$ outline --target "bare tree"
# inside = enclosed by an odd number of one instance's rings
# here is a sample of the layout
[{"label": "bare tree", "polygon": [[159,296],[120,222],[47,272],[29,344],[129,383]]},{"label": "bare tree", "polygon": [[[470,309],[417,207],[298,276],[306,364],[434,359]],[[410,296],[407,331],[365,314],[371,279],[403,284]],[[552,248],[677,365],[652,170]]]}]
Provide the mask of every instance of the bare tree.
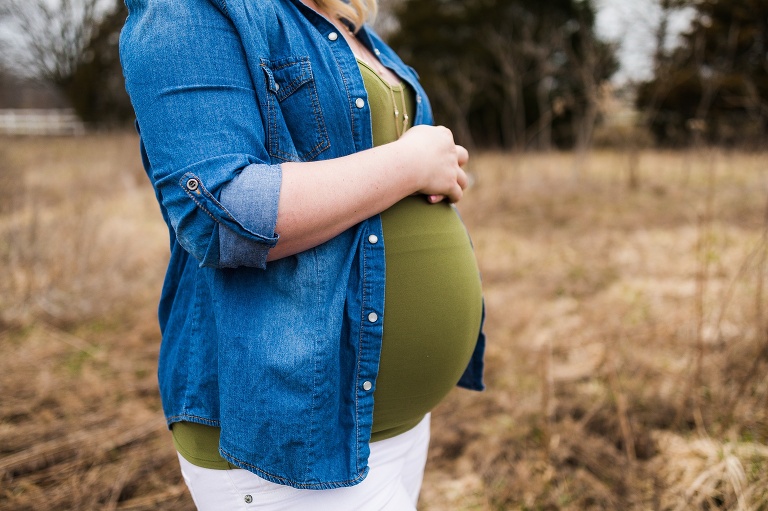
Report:
[{"label": "bare tree", "polygon": [[455,131],[455,137],[461,144],[472,150],[476,145],[468,120],[469,118],[468,113],[472,98],[477,92],[477,83],[471,77],[476,74],[471,72],[457,73],[455,78],[451,83],[443,82],[438,82],[434,89],[435,96],[441,99],[448,108],[448,112],[445,112],[451,117],[451,125]]},{"label": "bare tree", "polygon": [[499,75],[495,77],[506,99],[502,104],[504,111],[502,128],[502,142],[504,146],[521,150],[525,149],[526,141],[526,115],[525,102],[523,97],[525,73],[521,44],[511,35],[510,31],[503,32],[492,30],[486,30],[484,44],[499,68]]},{"label": "bare tree", "polygon": [[[547,19],[541,21],[540,32],[548,34],[549,38],[542,40],[534,33],[531,26],[533,22],[531,13],[520,7],[515,14],[522,19],[529,19],[529,23],[522,23],[517,31],[495,29],[490,25],[483,33],[483,43],[498,69],[497,75],[491,77],[498,85],[504,96],[502,107],[504,113],[501,126],[503,145],[520,150],[532,146],[541,151],[551,151],[553,144],[553,123],[558,113],[556,98],[552,97],[558,73],[562,71],[563,59],[564,43],[560,27],[551,25]],[[533,87],[537,112],[536,121],[531,127],[527,126],[525,92],[526,87]]]},{"label": "bare tree", "polygon": [[53,2],[46,0],[4,0],[4,10],[0,12],[6,26],[4,57],[8,66],[15,69],[21,74],[30,75],[61,87],[70,79],[80,60],[88,56],[83,53],[98,20],[100,0],[60,0]]},{"label": "bare tree", "polygon": [[[560,67],[555,56],[563,51],[563,42],[560,32],[553,27],[542,29],[546,33],[551,34],[549,41],[544,44],[535,38],[533,34],[524,27],[523,32],[523,47],[524,55],[534,63],[534,69],[533,80],[535,84],[535,94],[538,111],[538,121],[535,126],[534,132],[530,135],[531,139],[535,138],[537,142],[537,149],[546,152],[551,151],[553,142],[552,125],[554,118],[554,111],[552,105],[552,91],[554,87],[555,77]],[[549,25],[548,20],[543,20],[543,25]]]},{"label": "bare tree", "polygon": [[[672,19],[694,4],[692,0],[652,0],[653,11],[658,13],[658,17],[654,20],[655,24],[651,26],[654,38],[653,70],[656,77],[668,75],[671,68],[675,66],[673,49],[678,46],[672,39],[678,35],[671,30]],[[646,116],[650,123],[657,114],[658,103],[661,97],[655,97],[653,102],[646,110]]]},{"label": "bare tree", "polygon": [[584,23],[575,22],[574,32],[579,32],[579,36],[576,40],[579,47],[575,49],[573,45],[573,38],[568,39],[572,44],[566,46],[566,50],[570,55],[569,61],[573,63],[572,68],[572,74],[578,82],[583,96],[583,105],[579,116],[574,119],[577,124],[575,131],[576,135],[576,147],[582,159],[591,148],[594,131],[599,112],[600,94],[599,69],[602,64],[594,41],[590,33],[584,30]]}]

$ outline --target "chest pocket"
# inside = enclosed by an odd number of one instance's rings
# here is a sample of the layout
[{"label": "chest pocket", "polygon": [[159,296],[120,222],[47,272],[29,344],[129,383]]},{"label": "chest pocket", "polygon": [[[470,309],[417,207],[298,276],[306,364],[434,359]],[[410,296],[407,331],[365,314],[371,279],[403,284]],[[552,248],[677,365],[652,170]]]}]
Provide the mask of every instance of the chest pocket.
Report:
[{"label": "chest pocket", "polygon": [[261,59],[260,64],[265,74],[268,91],[266,95],[268,117],[267,148],[271,157],[283,161],[310,161],[323,151],[330,147],[330,143],[317,93],[317,89],[308,57],[291,57],[277,60]]}]

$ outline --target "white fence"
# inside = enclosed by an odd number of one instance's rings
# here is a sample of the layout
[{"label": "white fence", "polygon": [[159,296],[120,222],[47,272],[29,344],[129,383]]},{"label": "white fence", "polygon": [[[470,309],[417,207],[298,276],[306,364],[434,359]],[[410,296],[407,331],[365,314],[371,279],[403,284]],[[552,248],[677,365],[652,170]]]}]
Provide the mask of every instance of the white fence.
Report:
[{"label": "white fence", "polygon": [[85,126],[75,114],[72,109],[0,109],[0,134],[9,135],[80,135],[85,133]]}]

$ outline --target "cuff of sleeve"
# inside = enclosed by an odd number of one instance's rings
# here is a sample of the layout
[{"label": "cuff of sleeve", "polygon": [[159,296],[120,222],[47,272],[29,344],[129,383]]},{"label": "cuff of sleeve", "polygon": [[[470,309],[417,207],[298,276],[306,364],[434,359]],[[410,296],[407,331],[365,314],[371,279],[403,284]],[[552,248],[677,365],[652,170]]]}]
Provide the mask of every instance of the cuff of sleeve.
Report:
[{"label": "cuff of sleeve", "polygon": [[265,242],[276,238],[275,230],[282,174],[280,165],[251,164],[236,177],[222,188],[219,200],[223,207],[248,231],[258,234],[266,240],[261,241],[240,236],[222,224],[219,234],[220,262],[221,267],[234,267],[243,266],[265,268],[269,250],[275,245],[274,240],[270,243]]}]

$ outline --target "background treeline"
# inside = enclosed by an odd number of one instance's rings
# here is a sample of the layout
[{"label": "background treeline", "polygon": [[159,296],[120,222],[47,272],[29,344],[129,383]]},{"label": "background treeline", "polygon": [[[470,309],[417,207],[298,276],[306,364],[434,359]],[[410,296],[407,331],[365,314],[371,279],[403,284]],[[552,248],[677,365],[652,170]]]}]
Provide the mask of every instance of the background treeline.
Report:
[{"label": "background treeline", "polygon": [[588,145],[598,113],[599,88],[618,68],[613,46],[596,39],[594,27],[595,11],[590,1],[560,0],[405,0],[394,9],[400,26],[390,39],[392,44],[419,72],[434,105],[438,121],[452,126],[465,143],[520,149],[530,147],[546,150],[554,146]]},{"label": "background treeline", "polygon": [[[602,120],[607,83],[618,68],[617,44],[600,40],[595,31],[596,8],[591,0],[390,0],[384,3],[389,41],[419,73],[433,104],[437,121],[452,127],[463,144],[511,149],[585,148],[591,145],[594,129]],[[661,11],[661,18],[651,37],[657,40],[652,80],[624,85],[640,113],[640,124],[651,131],[659,146],[681,146],[700,143],[747,146],[763,143],[768,125],[768,3],[763,0],[649,0],[649,6]],[[130,124],[133,112],[124,90],[117,51],[119,32],[127,13],[121,0],[106,5],[99,0],[62,0],[55,8],[44,0],[10,0],[0,11],[0,21],[15,29],[17,48],[1,47],[0,104],[18,94],[20,84],[12,75],[21,73],[53,86],[87,123],[97,128]],[[676,46],[668,48],[668,19],[681,9],[694,9],[693,21]]]},{"label": "background treeline", "polygon": [[690,29],[683,35],[682,44],[671,52],[662,51],[657,54],[655,78],[639,86],[636,105],[643,111],[647,112],[648,122],[659,144],[670,146],[699,142],[741,146],[761,143],[765,140],[768,123],[768,3],[764,0],[704,0],[695,3],[697,14]]}]

